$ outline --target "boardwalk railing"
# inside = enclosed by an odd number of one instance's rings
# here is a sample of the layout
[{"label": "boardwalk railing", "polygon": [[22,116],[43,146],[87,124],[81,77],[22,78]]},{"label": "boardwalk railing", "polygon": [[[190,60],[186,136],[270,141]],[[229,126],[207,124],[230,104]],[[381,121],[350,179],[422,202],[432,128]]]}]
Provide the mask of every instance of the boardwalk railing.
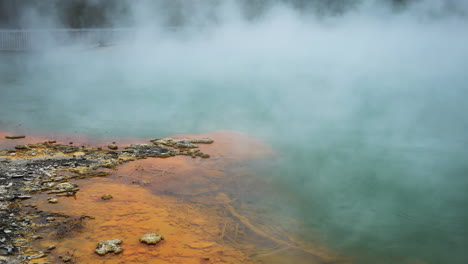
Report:
[{"label": "boardwalk railing", "polygon": [[109,45],[120,44],[124,41],[130,39],[135,33],[135,29],[123,28],[97,28],[95,29],[32,29],[24,30],[20,29],[16,30],[8,29],[0,29],[0,51],[17,51],[40,50],[48,47],[72,45]]}]

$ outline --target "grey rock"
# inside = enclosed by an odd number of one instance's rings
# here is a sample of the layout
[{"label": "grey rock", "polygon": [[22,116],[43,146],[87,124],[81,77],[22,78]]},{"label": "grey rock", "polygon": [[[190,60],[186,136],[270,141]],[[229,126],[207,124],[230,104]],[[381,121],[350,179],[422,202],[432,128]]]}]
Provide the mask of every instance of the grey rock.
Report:
[{"label": "grey rock", "polygon": [[157,244],[158,243],[162,240],[164,240],[164,238],[163,236],[156,233],[149,233],[145,234],[141,237],[140,237],[139,241],[143,243],[149,244],[149,245],[153,244]]},{"label": "grey rock", "polygon": [[116,255],[124,250],[118,245],[122,243],[122,240],[118,239],[113,239],[111,240],[106,240],[99,242],[95,250],[95,252],[99,255],[104,255],[110,252],[114,252]]},{"label": "grey rock", "polygon": [[200,138],[198,139],[191,139],[187,140],[191,143],[200,144],[211,144],[215,141],[213,139],[207,138]]}]

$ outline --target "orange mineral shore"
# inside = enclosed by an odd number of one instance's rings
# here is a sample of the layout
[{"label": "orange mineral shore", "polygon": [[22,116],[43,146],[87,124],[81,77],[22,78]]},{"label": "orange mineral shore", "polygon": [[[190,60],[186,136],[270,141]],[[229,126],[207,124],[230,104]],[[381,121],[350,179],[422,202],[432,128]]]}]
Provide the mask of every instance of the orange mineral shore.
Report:
[{"label": "orange mineral shore", "polygon": [[[65,261],[71,263],[264,263],[349,263],[325,248],[300,241],[300,234],[285,230],[281,226],[301,226],[296,220],[274,215],[252,201],[252,194],[261,205],[261,199],[269,199],[268,195],[278,195],[267,179],[255,176],[250,164],[274,158],[277,154],[266,144],[260,140],[238,132],[225,131],[196,135],[179,135],[172,138],[210,138],[214,140],[214,144],[199,144],[199,150],[210,155],[207,159],[178,156],[166,158],[148,158],[125,163],[112,170],[109,176],[72,180],[81,189],[73,196],[67,197],[63,196],[57,197],[53,194],[40,193],[22,203],[26,206],[32,206],[43,212],[43,221],[59,221],[65,218],[75,220],[67,222],[69,226],[46,226],[36,234],[42,238],[33,242],[33,246],[48,253],[45,257],[33,260],[29,263],[61,263]],[[57,137],[57,141],[76,144],[91,144],[104,147],[113,142],[120,148],[133,143],[151,143],[147,140],[135,139],[115,139],[98,142],[86,138],[74,139]],[[98,241],[120,239],[123,250],[120,254],[111,253],[101,256],[94,252]],[[33,137],[28,135],[22,139],[5,139],[6,132],[0,132],[0,144],[2,148],[39,141],[45,141],[47,137]],[[148,245],[138,241],[141,236],[152,231],[162,235],[165,239],[155,245]],[[58,202],[50,203],[49,198],[56,198]]]}]

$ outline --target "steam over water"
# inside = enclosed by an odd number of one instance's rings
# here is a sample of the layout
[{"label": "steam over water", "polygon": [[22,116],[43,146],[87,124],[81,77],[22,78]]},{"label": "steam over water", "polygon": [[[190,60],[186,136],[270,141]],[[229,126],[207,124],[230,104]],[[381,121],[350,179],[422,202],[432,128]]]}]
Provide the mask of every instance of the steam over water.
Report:
[{"label": "steam over water", "polygon": [[145,24],[152,19],[143,11],[136,20],[137,34],[123,44],[109,47],[58,47],[39,53],[0,53],[0,125],[2,129],[21,132],[36,130],[47,132],[88,133],[97,136],[161,137],[181,133],[196,133],[224,129],[242,131],[267,141],[280,155],[270,164],[255,164],[258,172],[252,177],[269,178],[279,185],[278,200],[264,205],[305,222],[309,228],[322,234],[320,242],[348,256],[355,257],[356,263],[452,263],[468,263],[468,198],[468,41],[466,12],[462,5],[455,14],[439,10],[438,1],[423,1],[397,13],[383,6],[365,5],[339,15],[322,16],[300,13],[284,5],[273,6],[259,18],[247,22],[232,5],[220,8],[220,18],[216,26],[196,27],[192,25],[176,29]]}]

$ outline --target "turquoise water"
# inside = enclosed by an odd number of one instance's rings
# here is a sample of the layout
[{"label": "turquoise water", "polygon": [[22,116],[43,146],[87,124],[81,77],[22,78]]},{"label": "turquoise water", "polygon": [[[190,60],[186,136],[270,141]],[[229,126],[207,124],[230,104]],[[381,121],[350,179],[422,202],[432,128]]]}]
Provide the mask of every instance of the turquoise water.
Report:
[{"label": "turquoise water", "polygon": [[286,193],[294,193],[296,198],[289,200],[279,191],[277,202],[266,205],[278,212],[304,221],[311,230],[318,230],[322,235],[319,241],[347,256],[354,256],[357,263],[429,263],[468,263],[468,212],[468,117],[468,73],[468,40],[459,24],[390,26],[380,38],[374,37],[382,31],[380,26],[351,25],[329,29],[317,26],[311,29],[287,20],[284,24],[291,30],[279,32],[269,24],[246,29],[241,26],[228,27],[225,31],[187,38],[170,37],[150,46],[147,42],[126,46],[91,49],[57,50],[41,53],[18,53],[0,54],[1,114],[0,123],[1,129],[20,132],[35,130],[44,132],[87,133],[99,137],[117,136],[160,137],[183,133],[196,133],[224,129],[241,131],[267,141],[280,155],[274,162],[256,165],[256,177],[272,179]]}]

